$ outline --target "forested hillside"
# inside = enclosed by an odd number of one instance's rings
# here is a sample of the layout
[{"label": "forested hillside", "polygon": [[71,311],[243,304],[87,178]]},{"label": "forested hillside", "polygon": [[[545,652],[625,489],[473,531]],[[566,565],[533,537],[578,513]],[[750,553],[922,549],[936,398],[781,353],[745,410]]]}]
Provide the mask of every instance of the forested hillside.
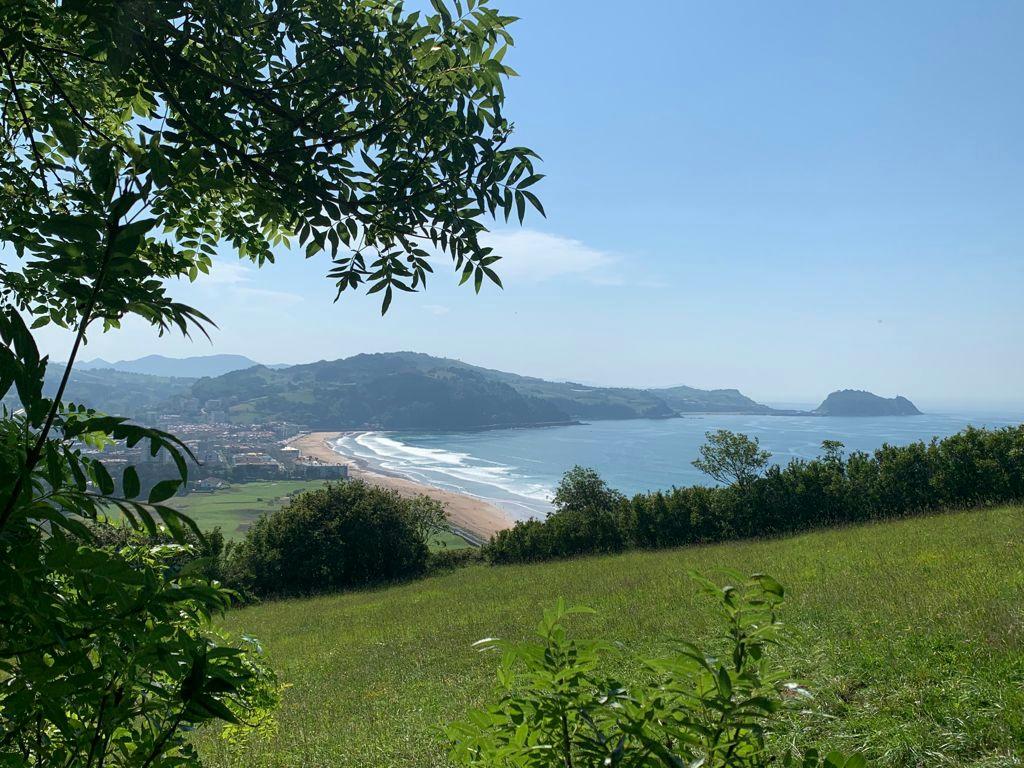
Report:
[{"label": "forested hillside", "polygon": [[454,429],[567,423],[583,419],[668,418],[684,412],[769,413],[773,411],[733,390],[707,391],[685,387],[658,390],[600,387],[521,376],[418,353],[362,354],[340,360],[319,362],[277,370],[260,366],[197,382],[191,389],[191,398],[202,407],[213,400],[217,408],[224,408],[230,421],[245,422],[278,419],[292,421],[315,428]]},{"label": "forested hillside", "polygon": [[373,356],[366,356],[368,364],[343,365],[348,361],[304,365],[276,371],[261,366],[199,381],[192,387],[191,398],[202,404],[217,403],[233,422],[290,421],[314,428],[465,429],[565,423],[573,419],[551,402],[521,394],[510,386],[466,367],[451,366],[425,370],[412,366],[392,366],[381,370]]},{"label": "forested hillside", "polygon": [[[65,401],[84,405],[104,412],[143,418],[150,412],[162,411],[170,402],[179,403],[186,398],[195,379],[183,377],[157,376],[108,369],[76,370],[71,373],[65,393]],[[58,387],[62,372],[61,367],[51,366],[46,373],[43,392],[47,396],[53,396]],[[16,390],[11,390],[4,398],[3,403],[9,407],[20,407]]]}]

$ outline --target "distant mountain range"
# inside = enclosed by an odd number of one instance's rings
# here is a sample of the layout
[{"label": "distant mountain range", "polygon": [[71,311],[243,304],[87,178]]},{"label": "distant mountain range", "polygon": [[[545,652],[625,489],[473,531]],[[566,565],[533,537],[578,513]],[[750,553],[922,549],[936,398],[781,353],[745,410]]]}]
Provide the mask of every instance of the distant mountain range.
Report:
[{"label": "distant mountain range", "polygon": [[[130,373],[167,377],[190,378],[213,377],[259,365],[256,361],[242,355],[228,354],[219,354],[181,358],[173,358],[155,354],[136,359],[111,362],[98,358],[80,363],[76,367],[76,371],[109,369]],[[287,365],[270,365],[269,368],[283,368]]]},{"label": "distant mountain range", "polygon": [[[582,420],[649,418],[667,418],[689,413],[805,414],[809,412],[775,410],[753,400],[734,389],[704,390],[683,386],[654,389],[616,388],[552,381],[483,368],[459,361],[408,352],[377,354],[363,354],[340,360],[313,363],[274,370],[259,366],[196,382],[191,388],[188,400],[209,415],[233,422],[289,421],[317,429],[473,429],[573,423]],[[828,415],[847,415],[839,403]]]},{"label": "distant mountain range", "polygon": [[[265,366],[239,355],[217,355],[177,359],[157,355],[115,363],[95,359],[74,370],[65,400],[83,403],[107,412],[139,417],[173,413],[185,419],[245,423],[284,421],[322,430],[367,429],[452,430],[567,424],[585,420],[650,418],[668,418],[690,413],[717,413],[838,416],[905,415],[920,413],[907,398],[884,399],[863,391],[845,390],[833,393],[814,411],[781,411],[756,402],[734,389],[703,390],[685,386],[649,389],[605,387],[527,377],[418,353],[359,354],[345,359],[290,366]],[[53,365],[47,379],[48,394],[55,390],[60,369]]]}]

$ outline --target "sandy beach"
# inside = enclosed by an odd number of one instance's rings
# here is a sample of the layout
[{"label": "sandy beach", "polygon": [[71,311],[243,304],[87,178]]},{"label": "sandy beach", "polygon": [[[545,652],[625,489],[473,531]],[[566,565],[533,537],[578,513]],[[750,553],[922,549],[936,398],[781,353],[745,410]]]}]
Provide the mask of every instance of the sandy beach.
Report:
[{"label": "sandy beach", "polygon": [[381,487],[392,489],[404,496],[426,495],[443,503],[450,523],[455,528],[480,542],[485,541],[497,531],[511,527],[513,522],[509,515],[496,506],[475,497],[440,489],[403,478],[383,474],[372,470],[357,459],[337,453],[328,443],[340,437],[341,432],[312,432],[292,439],[288,444],[298,449],[302,456],[312,457],[329,464],[344,464],[348,466],[350,476]]}]

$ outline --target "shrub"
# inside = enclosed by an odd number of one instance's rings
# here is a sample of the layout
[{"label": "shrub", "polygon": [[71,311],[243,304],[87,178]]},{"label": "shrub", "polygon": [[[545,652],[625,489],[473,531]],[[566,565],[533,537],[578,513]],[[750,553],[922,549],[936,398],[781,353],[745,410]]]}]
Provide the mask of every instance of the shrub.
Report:
[{"label": "shrub", "polygon": [[592,553],[607,553],[621,551],[627,543],[623,530],[624,519],[628,513],[628,503],[623,495],[607,486],[595,470],[577,466],[565,474],[553,498],[557,508],[544,522],[533,520],[517,522],[513,528],[498,532],[483,549],[483,555],[489,563],[504,563],[543,560]]},{"label": "shrub", "polygon": [[191,529],[187,529],[179,541],[163,528],[150,532],[140,532],[127,525],[117,525],[102,523],[94,523],[89,526],[96,546],[118,551],[126,547],[163,547],[166,554],[163,561],[171,576],[185,574],[198,577],[208,581],[223,581],[223,558],[225,550],[225,540],[220,527],[204,532],[201,537]]},{"label": "shrub", "polygon": [[276,678],[263,664],[255,641],[235,642],[210,630],[210,618],[228,608],[231,596],[221,588],[186,573],[174,562],[182,555],[181,545],[141,543],[128,538],[119,546],[99,545],[55,527],[51,535],[39,535],[38,529],[17,531],[19,546],[5,550],[0,561],[0,587],[17,597],[18,610],[4,611],[0,639],[0,764],[15,766],[101,766],[122,767],[195,765],[195,754],[187,732],[217,720],[265,726],[280,693]]},{"label": "shrub", "polygon": [[[716,654],[682,642],[677,653],[662,659],[642,661],[603,641],[572,640],[563,625],[568,616],[589,610],[568,608],[561,599],[554,609],[546,611],[538,630],[540,642],[519,644],[488,638],[477,643],[484,650],[498,650],[503,656],[498,675],[500,690],[498,702],[486,710],[479,710],[449,729],[452,759],[459,764],[484,768],[519,766],[523,768],[644,767],[761,768],[771,765],[838,768],[862,768],[864,758],[833,753],[822,759],[813,751],[798,758],[791,754],[773,754],[768,742],[775,717],[791,701],[806,702],[807,691],[787,680],[770,655],[779,640],[780,626],[776,611],[783,598],[783,588],[770,577],[758,574],[723,588],[701,579],[705,589],[716,598],[723,625]],[[617,662],[640,667],[642,684],[626,688],[606,670]]]},{"label": "shrub", "polygon": [[592,510],[614,510],[622,504],[624,498],[618,491],[611,489],[594,469],[581,467],[577,465],[565,473],[554,493],[553,502],[561,510],[579,511]]},{"label": "shrub", "polygon": [[404,499],[395,492],[356,481],[347,481],[298,495],[282,508],[260,518],[249,530],[244,541],[231,549],[226,569],[229,582],[259,597],[312,594],[416,576],[426,572],[429,556],[428,539],[444,515],[440,503],[427,498]]},{"label": "shrub", "polygon": [[464,547],[459,549],[444,549],[430,552],[427,567],[430,572],[437,572],[451,570],[483,562],[483,555],[478,547]]}]

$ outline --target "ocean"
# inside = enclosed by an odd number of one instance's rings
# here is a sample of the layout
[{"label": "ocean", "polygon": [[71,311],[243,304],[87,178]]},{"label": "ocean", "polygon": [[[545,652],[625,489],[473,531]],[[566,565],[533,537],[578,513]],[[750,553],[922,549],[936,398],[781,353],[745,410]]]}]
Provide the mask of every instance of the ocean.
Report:
[{"label": "ocean", "polygon": [[600,421],[570,426],[445,433],[363,432],[346,435],[335,443],[340,453],[360,458],[375,469],[448,490],[469,494],[495,503],[517,519],[543,516],[551,509],[550,498],[563,473],[575,465],[595,468],[611,486],[629,495],[644,491],[713,482],[691,465],[709,430],[726,429],[756,437],[773,455],[772,461],[784,464],[792,458],[809,458],[819,455],[823,439],[843,441],[847,450],[871,451],[886,443],[898,445],[954,434],[970,425],[995,428],[1024,423],[1024,413],[948,413],[906,417],[852,418],[797,416],[724,415],[695,415],[663,420]]}]

